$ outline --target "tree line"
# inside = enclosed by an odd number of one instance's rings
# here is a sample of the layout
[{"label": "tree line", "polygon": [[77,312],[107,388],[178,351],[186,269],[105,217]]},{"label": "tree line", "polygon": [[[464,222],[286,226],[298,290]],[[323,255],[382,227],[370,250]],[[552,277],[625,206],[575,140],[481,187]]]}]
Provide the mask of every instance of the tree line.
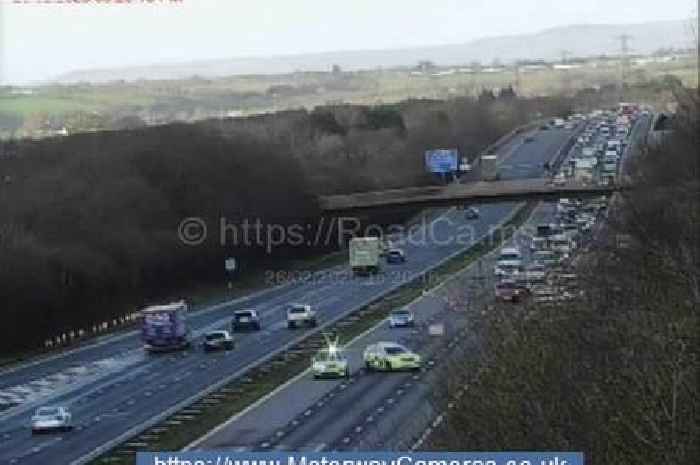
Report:
[{"label": "tree line", "polygon": [[[286,260],[309,257],[337,249],[338,242],[302,246],[283,243],[269,252],[263,244],[221,244],[216,229],[220,218],[240,226],[245,219],[275,225],[319,224],[320,212],[315,196],[432,183],[423,166],[423,150],[438,147],[459,147],[464,154],[474,154],[510,130],[540,114],[561,114],[570,111],[570,100],[549,98],[523,99],[510,95],[504,98],[407,101],[387,106],[340,105],[242,118],[208,120],[196,123],[134,128],[4,144],[0,153],[0,298],[5,324],[0,325],[0,353],[6,354],[41,346],[46,339],[77,328],[84,328],[129,313],[143,305],[188,292],[194,285],[222,282],[224,257],[236,256],[246,274],[283,266]],[[197,246],[185,245],[178,235],[178,224],[190,217],[200,218],[210,227],[207,239]],[[391,216],[367,217],[363,220],[382,223],[403,221],[405,211]],[[303,231],[312,238],[315,228]]]}]

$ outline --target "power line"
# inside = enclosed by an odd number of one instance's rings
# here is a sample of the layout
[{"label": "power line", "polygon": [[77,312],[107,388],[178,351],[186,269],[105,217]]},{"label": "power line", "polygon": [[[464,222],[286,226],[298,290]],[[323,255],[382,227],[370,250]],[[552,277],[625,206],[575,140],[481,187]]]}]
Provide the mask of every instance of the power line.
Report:
[{"label": "power line", "polygon": [[629,42],[633,37],[628,34],[622,34],[615,37],[620,41],[620,62],[621,66],[620,83],[620,88],[624,88],[630,73],[630,60],[629,56],[630,52]]}]

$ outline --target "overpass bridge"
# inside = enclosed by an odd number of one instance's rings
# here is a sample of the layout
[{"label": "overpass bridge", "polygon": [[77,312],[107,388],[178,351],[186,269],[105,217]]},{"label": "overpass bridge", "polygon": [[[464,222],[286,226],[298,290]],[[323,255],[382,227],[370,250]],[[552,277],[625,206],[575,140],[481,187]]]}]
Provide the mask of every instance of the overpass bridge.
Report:
[{"label": "overpass bridge", "polygon": [[608,195],[626,188],[625,186],[615,185],[610,186],[570,182],[563,185],[554,185],[550,178],[533,178],[497,181],[482,181],[440,186],[413,187],[409,188],[342,195],[323,196],[319,198],[321,208],[324,213],[334,215],[347,213],[403,207],[439,207],[472,203],[481,203],[532,200],[547,200],[563,198],[581,198]]}]

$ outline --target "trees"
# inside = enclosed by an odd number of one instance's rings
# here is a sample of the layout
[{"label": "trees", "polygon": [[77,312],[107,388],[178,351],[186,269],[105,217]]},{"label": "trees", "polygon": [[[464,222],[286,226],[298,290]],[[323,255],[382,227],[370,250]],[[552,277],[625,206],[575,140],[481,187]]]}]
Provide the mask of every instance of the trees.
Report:
[{"label": "trees", "polygon": [[[468,384],[464,395],[448,413],[445,429],[433,437],[433,448],[451,450],[466,445],[475,450],[581,450],[590,464],[635,464],[640,462],[690,464],[699,453],[697,413],[700,407],[697,389],[699,348],[697,333],[700,302],[698,290],[700,195],[698,144],[700,106],[692,99],[675,134],[666,146],[641,153],[630,168],[636,187],[616,202],[605,237],[577,268],[586,295],[579,302],[560,307],[496,307],[475,322],[481,351],[454,368],[448,384],[453,392]],[[624,234],[624,244],[617,240]]]},{"label": "trees", "polygon": [[[0,165],[0,175],[12,181],[0,184],[0,300],[11,325],[0,325],[0,350],[7,352],[40,345],[44,339],[124,315],[143,303],[155,302],[199,284],[219,282],[223,259],[234,255],[249,274],[270,266],[282,267],[286,259],[306,257],[337,248],[336,242],[305,247],[285,242],[269,249],[267,242],[248,245],[219,234],[220,219],[239,228],[246,219],[280,227],[320,223],[315,195],[422,185],[432,182],[423,165],[424,150],[439,147],[459,147],[472,155],[523,121],[523,115],[534,114],[542,103],[522,101],[476,102],[471,99],[457,99],[449,102],[416,100],[390,106],[371,107],[343,105],[277,113],[246,118],[225,118],[196,123],[143,127],[137,119],[121,120],[123,129],[7,144]],[[208,227],[209,237],[197,246],[186,245],[178,236],[178,224],[190,217],[200,218]],[[400,211],[393,216],[367,217],[367,221],[382,223],[400,220],[411,212]],[[314,228],[303,232],[314,238]],[[505,111],[510,104],[518,111]]]}]

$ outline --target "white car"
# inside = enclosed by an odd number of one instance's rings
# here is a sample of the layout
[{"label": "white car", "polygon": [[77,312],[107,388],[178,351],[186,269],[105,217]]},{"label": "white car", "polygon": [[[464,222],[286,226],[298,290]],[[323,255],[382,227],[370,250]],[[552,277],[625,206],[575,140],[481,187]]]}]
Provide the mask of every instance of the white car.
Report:
[{"label": "white car", "polygon": [[523,270],[522,260],[503,260],[498,262],[494,269],[494,276],[501,278],[507,278],[514,277],[520,274]]},{"label": "white car", "polygon": [[501,250],[498,259],[496,266],[494,268],[494,275],[501,278],[508,277],[513,277],[522,271],[522,255],[519,249],[515,247],[506,247]]},{"label": "white car", "polygon": [[335,346],[330,346],[319,351],[312,359],[312,370],[314,378],[318,379],[323,378],[350,378],[349,362],[347,358],[341,350]]},{"label": "white car", "polygon": [[552,181],[552,183],[556,186],[562,186],[566,184],[567,182],[565,174],[563,172],[559,172],[554,177]]},{"label": "white car", "polygon": [[532,298],[535,303],[542,304],[554,304],[557,300],[556,293],[555,289],[551,286],[545,285],[539,285],[533,287],[531,291]]},{"label": "white car", "polygon": [[398,309],[391,312],[389,319],[389,323],[391,328],[404,327],[410,327],[415,326],[414,313],[407,309]]},{"label": "white car", "polygon": [[313,327],[317,325],[316,313],[312,309],[310,305],[304,304],[291,304],[287,310],[287,324],[290,329],[295,328],[299,325],[307,325]]},{"label": "white car", "polygon": [[202,344],[204,351],[207,352],[219,350],[232,350],[234,347],[234,341],[229,331],[221,330],[212,331],[205,334]]},{"label": "white car", "polygon": [[520,251],[517,247],[506,247],[501,250],[499,256],[498,261],[513,261],[517,260],[518,261],[522,260],[522,255]]},{"label": "white car", "polygon": [[67,407],[59,406],[44,406],[37,409],[31,420],[32,434],[53,431],[68,431],[72,429],[72,416]]}]

